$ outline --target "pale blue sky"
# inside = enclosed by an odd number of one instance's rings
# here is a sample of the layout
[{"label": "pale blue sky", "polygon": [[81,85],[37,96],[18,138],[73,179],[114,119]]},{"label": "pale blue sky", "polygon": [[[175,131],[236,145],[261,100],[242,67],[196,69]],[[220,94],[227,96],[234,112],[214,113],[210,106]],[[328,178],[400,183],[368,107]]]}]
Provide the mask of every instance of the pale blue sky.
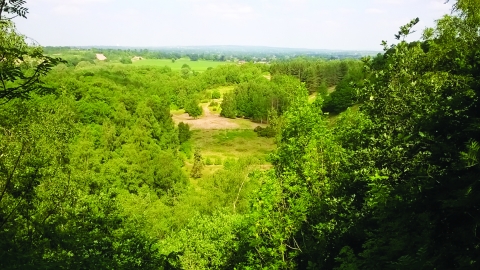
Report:
[{"label": "pale blue sky", "polygon": [[127,46],[182,46],[205,45],[243,45],[348,50],[382,50],[380,44],[383,39],[392,44],[399,27],[416,17],[420,17],[417,36],[427,26],[433,26],[434,20],[451,11],[451,4],[444,4],[445,0],[206,0],[27,0],[27,7],[31,10],[27,20],[16,20],[20,32],[38,41],[41,45],[64,46],[116,45]]}]

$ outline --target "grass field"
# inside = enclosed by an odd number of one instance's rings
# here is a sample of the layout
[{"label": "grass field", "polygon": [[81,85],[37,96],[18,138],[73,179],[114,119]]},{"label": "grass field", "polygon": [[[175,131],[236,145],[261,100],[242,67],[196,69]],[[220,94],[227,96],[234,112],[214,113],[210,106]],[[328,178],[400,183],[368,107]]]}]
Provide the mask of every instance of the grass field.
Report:
[{"label": "grass field", "polygon": [[[243,157],[254,157],[259,159],[263,169],[270,168],[271,164],[268,160],[268,155],[277,149],[273,138],[258,137],[256,133],[252,130],[194,130],[191,139],[191,150],[195,149],[199,149],[206,165],[203,170],[204,175],[207,176],[222,168],[225,161],[232,159],[236,160]],[[193,155],[188,158],[186,169],[189,173],[193,164]]]},{"label": "grass field", "polygon": [[[192,153],[193,153],[193,149],[199,149],[205,161],[208,157],[213,165],[221,165],[228,159],[237,159],[241,157],[253,156],[263,161],[264,164],[269,164],[268,160],[268,154],[275,150],[276,146],[273,138],[258,137],[256,133],[252,130],[194,130],[190,141]],[[188,157],[192,163],[193,161],[193,156]]]},{"label": "grass field", "polygon": [[191,61],[187,58],[177,59],[174,63],[169,59],[148,59],[136,61],[133,62],[133,65],[144,66],[169,66],[173,70],[181,70],[182,66],[185,64],[189,65],[192,70],[199,72],[204,71],[211,67],[213,68],[220,65],[226,64],[226,62],[204,61],[206,60]]},{"label": "grass field", "polygon": [[193,132],[192,141],[195,147],[200,150],[204,158],[209,158],[213,161],[220,158],[223,161],[228,158],[237,158],[243,156],[254,156],[266,161],[268,153],[272,152],[275,148],[274,138],[258,137],[256,133],[252,130],[195,130]]}]

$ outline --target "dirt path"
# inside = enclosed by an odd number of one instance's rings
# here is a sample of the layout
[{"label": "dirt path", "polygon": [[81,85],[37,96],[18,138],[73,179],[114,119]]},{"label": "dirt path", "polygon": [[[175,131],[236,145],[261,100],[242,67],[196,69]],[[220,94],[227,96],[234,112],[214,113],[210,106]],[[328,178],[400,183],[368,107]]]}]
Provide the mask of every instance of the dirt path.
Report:
[{"label": "dirt path", "polygon": [[183,122],[189,124],[191,129],[253,129],[261,124],[251,122],[251,121],[244,119],[228,119],[212,113],[208,107],[208,103],[205,104],[202,104],[203,111],[203,115],[195,120],[192,116],[191,118],[187,113],[179,114],[174,114],[172,117],[176,124]]},{"label": "dirt path", "polygon": [[207,118],[212,116],[212,114],[208,106],[208,104],[205,104],[202,106],[203,110],[203,116]]}]

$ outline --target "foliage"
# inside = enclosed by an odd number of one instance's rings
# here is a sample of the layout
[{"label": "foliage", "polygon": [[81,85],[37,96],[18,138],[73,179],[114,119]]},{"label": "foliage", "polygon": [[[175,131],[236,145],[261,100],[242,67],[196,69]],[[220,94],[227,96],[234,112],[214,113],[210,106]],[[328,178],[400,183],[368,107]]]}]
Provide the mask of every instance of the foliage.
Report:
[{"label": "foliage", "polygon": [[325,98],[322,108],[323,111],[335,114],[345,111],[349,107],[355,104],[356,100],[356,90],[351,87],[346,88],[341,88],[335,91]]},{"label": "foliage", "polygon": [[198,105],[198,101],[195,99],[193,98],[188,100],[185,106],[185,112],[189,114],[189,116],[190,116],[196,119],[197,118],[201,115],[202,115],[203,110],[201,106]]},{"label": "foliage", "polygon": [[[480,60],[479,47],[480,7],[477,0],[458,0],[453,13],[437,21],[435,28],[425,30],[421,42],[405,42],[418,20],[413,20],[399,30],[397,44],[389,46],[384,42],[384,54],[364,61],[364,69],[355,61],[322,61],[303,59],[276,62],[270,66],[242,65],[224,65],[198,73],[173,71],[169,68],[79,62],[75,67],[62,64],[53,68],[54,60],[29,84],[21,78],[34,78],[38,65],[31,56],[45,59],[40,49],[27,45],[8,20],[2,21],[1,48],[9,56],[1,64],[3,78],[13,78],[4,88],[0,112],[0,269],[91,269],[478,269],[480,264],[478,231],[479,225],[480,125],[479,104]],[[228,85],[234,90],[223,94],[222,116],[233,118],[239,116],[269,122],[269,127],[252,130],[205,130],[190,132],[188,124],[180,123],[177,130],[170,114],[171,105],[190,111],[199,109],[197,97],[209,96],[205,90]],[[2,14],[25,15],[24,1],[0,1]],[[273,141],[256,135],[275,136],[278,148],[268,159],[275,166],[271,171],[261,158],[272,150]],[[311,105],[307,93],[319,90],[320,94]],[[330,122],[321,111],[340,114]],[[191,151],[194,147],[193,164],[188,181]],[[271,81],[262,77],[269,68],[272,74]],[[347,109],[353,103],[359,103],[359,110]],[[328,96],[328,88],[334,85],[337,90]],[[191,53],[191,58],[202,58],[201,54]],[[207,156],[205,168],[201,152]],[[54,94],[45,94],[47,87]]]},{"label": "foliage", "polygon": [[322,59],[302,58],[295,58],[293,59],[274,62],[270,67],[270,71],[273,77],[280,75],[289,75],[295,77],[306,85],[309,93],[320,92],[322,85],[329,87],[337,85],[347,74],[349,69],[354,68],[361,67],[361,61],[349,59],[343,60],[335,60],[327,61]]},{"label": "foliage", "polygon": [[271,137],[275,137],[276,134],[274,129],[270,126],[268,126],[264,128],[260,126],[258,126],[253,130],[259,135],[257,136],[271,138]]},{"label": "foliage", "polygon": [[337,114],[344,111],[349,107],[353,105],[358,102],[358,97],[357,90],[363,86],[363,81],[366,76],[365,72],[360,67],[353,65],[349,68],[346,64],[344,67],[343,77],[335,88],[335,91],[329,95],[325,97],[322,108],[322,111]]},{"label": "foliage", "polygon": [[[57,58],[48,57],[44,55],[41,48],[37,46],[29,46],[25,41],[25,37],[17,33],[14,24],[9,21],[1,21],[0,26],[0,82],[0,103],[4,103],[15,98],[24,98],[28,97],[30,92],[45,93],[53,91],[41,82],[41,78],[53,67],[63,61]],[[14,12],[20,14],[26,13],[21,6],[21,1],[0,1],[1,11]]]},{"label": "foliage", "polygon": [[199,150],[197,148],[194,153],[194,162],[193,167],[191,171],[190,176],[193,178],[201,178],[202,176],[202,170],[204,166],[204,164],[203,159]]},{"label": "foliage", "polygon": [[[22,0],[1,0],[0,3],[0,23],[3,23],[4,20],[10,20],[14,18],[19,16],[25,18],[26,18],[26,14],[28,13],[28,8],[24,7],[26,1]],[[7,18],[5,14],[14,14],[12,18]]]},{"label": "foliage", "polygon": [[223,99],[221,116],[230,118],[241,117],[246,117],[258,122],[267,122],[269,111],[273,109],[282,114],[288,107],[292,99],[297,95],[306,95],[302,88],[298,80],[287,76],[279,76],[270,81],[262,78],[238,84],[232,93],[225,93]]},{"label": "foliage", "polygon": [[34,268],[82,268],[99,267],[107,269],[130,268],[151,268],[159,264],[160,260],[150,240],[145,237],[136,224],[124,219],[121,208],[115,200],[115,192],[107,189],[98,187],[94,189],[93,175],[75,170],[76,162],[72,152],[76,128],[74,123],[75,115],[72,109],[72,100],[63,96],[58,101],[54,95],[41,98],[35,96],[29,101],[15,99],[0,108],[1,119],[0,148],[0,217],[2,221],[0,228],[0,244],[2,251],[0,266],[3,269]]},{"label": "foliage", "polygon": [[316,233],[315,226],[321,222],[326,226],[331,227],[328,213],[321,214],[318,210],[324,208],[337,205],[336,200],[329,198],[334,194],[335,186],[335,173],[340,167],[342,152],[338,145],[333,140],[331,133],[325,120],[319,117],[313,105],[309,105],[305,97],[296,100],[289,111],[284,116],[285,123],[281,135],[279,149],[273,158],[276,169],[271,173],[261,176],[264,183],[256,195],[251,216],[251,227],[249,232],[242,236],[251,248],[247,250],[243,265],[260,265],[264,268],[287,269],[293,268],[297,265],[296,258],[305,253],[314,253],[320,251],[311,243],[321,243],[325,240]]},{"label": "foliage", "polygon": [[225,93],[223,99],[221,106],[221,111],[220,115],[227,118],[236,118],[237,114],[236,107],[236,103],[234,94],[230,93]]},{"label": "foliage", "polygon": [[191,134],[190,127],[189,125],[182,122],[181,121],[178,125],[178,133],[179,143],[181,144],[187,141],[191,138]]},{"label": "foliage", "polygon": [[211,216],[203,216],[198,214],[192,218],[190,223],[184,229],[161,242],[163,247],[161,251],[165,254],[177,253],[181,254],[178,260],[181,269],[233,269],[234,265],[229,263],[230,259],[237,252],[238,246],[235,230],[237,226],[242,220],[242,216],[223,213],[216,213]]},{"label": "foliage", "polygon": [[211,98],[214,99],[219,99],[221,98],[221,94],[220,91],[216,90],[215,89],[212,93],[212,94]]},{"label": "foliage", "polygon": [[[339,117],[333,129],[317,115],[316,110],[301,102],[285,114],[278,152],[274,157],[275,175],[263,175],[264,184],[256,197],[249,227],[251,231],[240,235],[247,247],[239,264],[244,268],[259,266],[263,268],[338,269],[454,269],[458,268],[475,269],[479,264],[477,231],[479,219],[478,201],[472,192],[478,189],[478,154],[476,140],[479,136],[478,119],[478,68],[476,63],[478,31],[480,20],[476,20],[480,8],[475,1],[457,1],[457,14],[443,17],[434,29],[427,29],[424,33],[426,47],[420,43],[410,44],[403,40],[391,47],[385,46],[385,66],[372,68],[368,59],[366,65],[372,72],[364,87],[358,89],[364,102],[360,112],[347,111]],[[415,20],[400,29],[398,37],[403,39],[419,20]]]},{"label": "foliage", "polygon": [[132,64],[133,63],[131,59],[129,58],[124,58],[120,59],[120,62],[123,64]]}]

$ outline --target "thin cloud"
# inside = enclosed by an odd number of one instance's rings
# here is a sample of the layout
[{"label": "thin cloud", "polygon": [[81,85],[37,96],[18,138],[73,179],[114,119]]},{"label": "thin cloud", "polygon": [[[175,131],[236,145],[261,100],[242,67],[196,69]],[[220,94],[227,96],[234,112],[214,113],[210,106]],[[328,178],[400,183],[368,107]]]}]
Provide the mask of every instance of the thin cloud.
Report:
[{"label": "thin cloud", "polygon": [[439,0],[441,1],[436,0],[438,1],[430,1],[429,4],[429,8],[433,10],[445,12],[445,13],[451,10],[451,7],[452,5],[445,2],[445,0]]},{"label": "thin cloud", "polygon": [[404,4],[409,1],[407,0],[408,1],[404,0],[376,0],[375,2],[379,4],[396,5]]},{"label": "thin cloud", "polygon": [[77,6],[67,5],[61,5],[53,8],[53,12],[56,14],[64,16],[78,15],[83,13],[83,9]]},{"label": "thin cloud", "polygon": [[385,11],[380,9],[374,8],[369,8],[365,10],[366,13],[371,14],[380,14],[385,13]]},{"label": "thin cloud", "polygon": [[47,0],[46,2],[52,4],[53,13],[64,16],[79,15],[85,13],[89,6],[97,5],[97,4],[113,2],[115,0]]},{"label": "thin cloud", "polygon": [[53,3],[55,4],[74,5],[83,5],[95,3],[103,3],[112,2],[115,0],[48,0],[47,2]]},{"label": "thin cloud", "polygon": [[251,6],[245,5],[234,4],[222,3],[211,3],[204,5],[198,5],[196,9],[203,14],[209,16],[213,16],[225,18],[230,19],[235,19],[250,18],[255,16],[255,11]]},{"label": "thin cloud", "polygon": [[342,8],[338,11],[342,14],[347,15],[351,14],[356,13],[356,10],[355,9],[347,8]]}]

